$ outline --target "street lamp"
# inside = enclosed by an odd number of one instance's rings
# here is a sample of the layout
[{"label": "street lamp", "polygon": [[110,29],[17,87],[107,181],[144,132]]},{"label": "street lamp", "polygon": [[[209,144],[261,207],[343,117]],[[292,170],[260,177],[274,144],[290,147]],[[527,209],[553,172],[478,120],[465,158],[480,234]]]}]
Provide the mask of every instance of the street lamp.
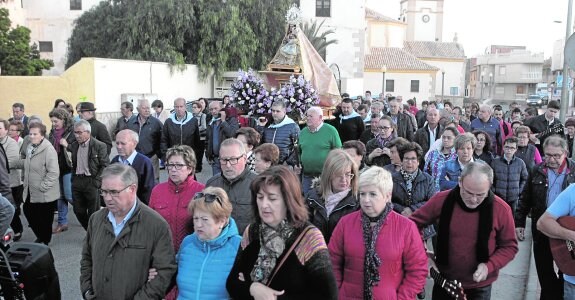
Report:
[{"label": "street lamp", "polygon": [[441,102],[444,103],[444,84],[445,70],[442,69],[441,71],[442,73],[442,79],[441,96]]},{"label": "street lamp", "polygon": [[[564,53],[563,76],[563,80],[561,94],[561,100],[560,107],[561,105],[560,116],[560,121],[564,123],[569,105],[569,92],[568,88],[569,82],[569,68],[567,64],[566,53]],[[568,5],[568,12],[566,25],[565,48],[567,45],[567,41],[571,35],[572,17],[572,12],[573,0],[569,0]]]},{"label": "street lamp", "polygon": [[493,98],[492,90],[493,88],[493,73],[490,72],[489,75],[489,96],[492,100]]},{"label": "street lamp", "polygon": [[[386,90],[385,89],[386,82],[385,81],[385,77],[387,70],[387,69],[386,65],[383,65],[382,69],[381,67],[382,75],[382,95],[385,95]],[[383,100],[382,98],[381,100]]]},{"label": "street lamp", "polygon": [[481,94],[480,101],[484,100],[483,99],[484,84],[483,79],[485,73],[483,72],[485,71],[481,71],[480,79],[481,89]]}]

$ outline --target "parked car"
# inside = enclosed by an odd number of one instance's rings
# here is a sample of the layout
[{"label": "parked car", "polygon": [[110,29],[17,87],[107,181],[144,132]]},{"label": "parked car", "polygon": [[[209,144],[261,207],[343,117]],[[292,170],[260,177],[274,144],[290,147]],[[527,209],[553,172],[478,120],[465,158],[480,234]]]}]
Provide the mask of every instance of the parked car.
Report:
[{"label": "parked car", "polygon": [[526,104],[529,106],[535,106],[540,107],[548,103],[548,99],[546,96],[547,99],[543,99],[544,97],[540,97],[542,96],[535,94],[531,94],[533,95],[529,95],[526,99]]}]

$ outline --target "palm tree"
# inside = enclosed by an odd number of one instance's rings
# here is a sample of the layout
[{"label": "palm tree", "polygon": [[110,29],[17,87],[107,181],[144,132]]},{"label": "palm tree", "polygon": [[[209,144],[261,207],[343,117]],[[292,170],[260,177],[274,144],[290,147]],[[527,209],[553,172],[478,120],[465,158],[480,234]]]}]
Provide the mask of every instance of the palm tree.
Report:
[{"label": "palm tree", "polygon": [[303,24],[302,29],[303,32],[319,54],[320,54],[325,62],[326,54],[326,49],[329,45],[338,43],[337,39],[330,39],[328,40],[327,36],[336,32],[332,29],[322,31],[322,27],[325,21],[325,19],[318,24],[317,20],[313,20],[313,22],[307,22]]}]

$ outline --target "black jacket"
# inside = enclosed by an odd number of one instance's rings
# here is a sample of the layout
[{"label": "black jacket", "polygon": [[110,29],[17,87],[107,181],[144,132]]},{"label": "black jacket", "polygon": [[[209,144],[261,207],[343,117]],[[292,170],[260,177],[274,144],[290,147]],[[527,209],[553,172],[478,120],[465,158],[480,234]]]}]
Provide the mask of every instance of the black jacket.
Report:
[{"label": "black jacket", "polygon": [[[410,117],[403,113],[398,113],[397,118],[397,135],[398,137],[402,137],[410,141],[413,141],[415,131],[411,120]],[[387,115],[391,117],[391,113],[387,113],[389,114]]]},{"label": "black jacket", "polygon": [[[91,175],[97,184],[98,189],[101,184],[101,174],[104,168],[109,165],[109,160],[108,155],[106,152],[106,145],[95,138],[91,138],[88,143],[89,150],[88,155],[89,159],[88,163],[88,167]],[[79,147],[80,147],[77,141],[72,142],[74,143],[68,145],[68,149],[72,154],[72,174],[75,174],[77,166],[77,156]]]},{"label": "black jacket", "polygon": [[329,217],[327,216],[327,212],[325,206],[325,200],[318,192],[318,188],[314,188],[310,190],[306,196],[306,202],[307,202],[310,215],[310,220],[322,233],[325,239],[326,243],[329,243],[332,233],[340,219],[344,216],[359,209],[359,203],[352,191],[336,205]]},{"label": "black jacket", "polygon": [[[60,141],[54,141],[54,129],[52,129],[49,134],[48,139],[55,148],[60,148],[58,155],[58,161],[60,173],[60,177],[64,176],[72,171],[71,167],[68,165],[65,151],[67,151],[66,148],[60,145]],[[64,130],[62,137],[66,139],[67,143],[70,144],[76,140],[73,131],[73,124]]]},{"label": "black jacket", "polygon": [[510,163],[503,157],[499,157],[492,160],[491,164],[494,174],[494,181],[492,185],[492,191],[498,196],[508,203],[512,203],[519,200],[519,199],[527,181],[528,175],[527,169],[522,159],[514,156]]},{"label": "black jacket", "polygon": [[162,134],[162,122],[155,118],[150,116],[140,128],[140,122],[138,117],[132,119],[130,123],[128,124],[128,128],[138,133],[139,137],[139,141],[137,146],[136,151],[150,158],[155,155],[160,159],[162,152],[161,154],[160,146]]},{"label": "black jacket", "polygon": [[[240,128],[239,123],[236,117],[227,117],[225,122],[221,122],[218,132],[219,134],[219,139],[220,145],[225,139],[234,137],[236,132]],[[207,145],[205,154],[208,160],[212,160],[219,155],[219,150],[218,153],[213,153],[214,151],[212,143],[213,139],[213,125],[209,124],[206,132],[207,136]]]},{"label": "black jacket", "polygon": [[431,175],[421,171],[419,171],[413,182],[411,202],[408,202],[408,194],[406,185],[401,172],[392,172],[393,188],[392,196],[393,210],[400,214],[407,206],[413,211],[414,211],[421,207],[437,192],[435,189],[435,182]]},{"label": "black jacket", "polygon": [[[515,226],[524,228],[525,227],[527,215],[531,212],[533,228],[536,228],[536,224],[538,220],[547,208],[547,193],[549,182],[545,170],[545,165],[542,163],[533,168],[529,175],[526,186],[523,191],[521,200],[518,206],[515,218]],[[568,171],[562,185],[562,191],[569,186],[569,184],[575,183],[575,162],[568,158],[567,165]]]},{"label": "black jacket", "polygon": [[436,127],[435,132],[435,140],[430,142],[429,140],[430,138],[429,130],[427,125],[417,130],[414,137],[414,141],[420,145],[422,149],[424,154],[428,152],[431,144],[436,140],[441,138],[441,136],[444,130],[444,127],[438,124]]},{"label": "black jacket", "polygon": [[107,155],[110,155],[112,146],[113,143],[107,128],[104,124],[94,118],[87,120],[90,124],[91,128],[91,136],[95,138],[99,141],[105,144],[107,148]]},{"label": "black jacket", "polygon": [[359,140],[362,134],[365,129],[365,126],[363,120],[360,116],[356,116],[345,120],[342,120],[337,117],[334,121],[335,126],[340,136],[341,143],[351,140]]},{"label": "black jacket", "polygon": [[163,126],[160,146],[162,157],[166,155],[167,150],[172,147],[178,145],[185,145],[190,146],[193,150],[195,145],[199,140],[199,130],[198,123],[191,113],[186,112],[186,115],[183,120],[178,121],[175,117],[175,113],[171,114],[169,118],[165,122]]}]

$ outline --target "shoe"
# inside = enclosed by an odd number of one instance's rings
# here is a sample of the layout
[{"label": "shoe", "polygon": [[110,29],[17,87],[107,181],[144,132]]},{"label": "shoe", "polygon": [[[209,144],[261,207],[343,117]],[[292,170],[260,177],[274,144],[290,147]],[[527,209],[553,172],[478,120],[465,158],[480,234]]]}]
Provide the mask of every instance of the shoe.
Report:
[{"label": "shoe", "polygon": [[58,225],[53,231],[54,234],[66,231],[68,230],[68,225]]},{"label": "shoe", "polygon": [[13,237],[13,239],[15,242],[20,240],[22,237],[22,233],[20,232],[16,233],[15,233]]}]

